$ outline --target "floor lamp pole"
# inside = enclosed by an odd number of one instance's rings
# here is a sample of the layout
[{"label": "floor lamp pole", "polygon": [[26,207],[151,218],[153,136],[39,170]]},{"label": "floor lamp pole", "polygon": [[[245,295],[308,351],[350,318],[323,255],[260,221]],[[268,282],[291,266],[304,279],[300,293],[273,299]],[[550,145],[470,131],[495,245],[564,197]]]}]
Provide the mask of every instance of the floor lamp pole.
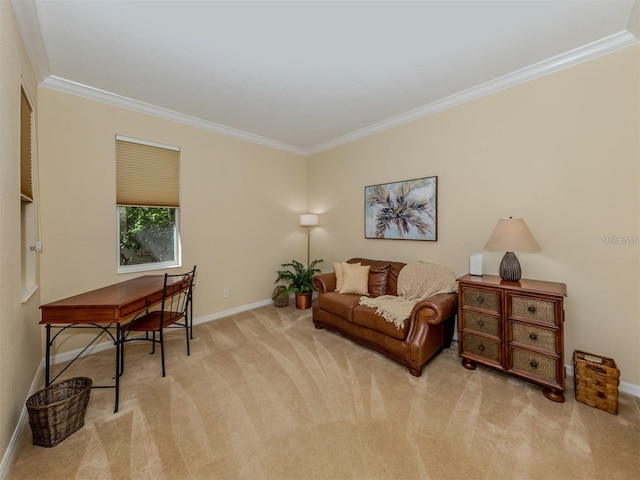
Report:
[{"label": "floor lamp pole", "polygon": [[301,214],[300,216],[299,225],[307,228],[307,269],[310,265],[310,245],[311,227],[318,225],[318,215],[314,214]]},{"label": "floor lamp pole", "polygon": [[307,226],[307,241],[308,239],[307,246],[307,267],[311,266],[310,265],[310,234],[311,236],[310,226]]}]

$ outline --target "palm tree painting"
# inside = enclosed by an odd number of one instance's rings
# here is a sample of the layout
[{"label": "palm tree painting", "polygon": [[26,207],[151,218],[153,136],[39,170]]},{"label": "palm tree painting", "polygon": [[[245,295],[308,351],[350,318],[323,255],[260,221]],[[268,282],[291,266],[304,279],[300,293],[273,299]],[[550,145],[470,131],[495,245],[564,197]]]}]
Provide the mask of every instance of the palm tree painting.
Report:
[{"label": "palm tree painting", "polygon": [[392,183],[369,186],[365,187],[365,238],[387,239],[422,240],[437,241],[437,176],[429,177]]}]

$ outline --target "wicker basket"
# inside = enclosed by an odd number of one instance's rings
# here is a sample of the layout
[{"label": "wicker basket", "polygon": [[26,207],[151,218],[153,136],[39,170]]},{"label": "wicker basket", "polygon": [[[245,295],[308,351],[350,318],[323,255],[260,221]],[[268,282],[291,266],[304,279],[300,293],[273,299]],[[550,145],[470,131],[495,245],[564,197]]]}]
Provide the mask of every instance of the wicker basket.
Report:
[{"label": "wicker basket", "polygon": [[608,412],[614,414],[618,414],[618,389],[620,372],[613,359],[576,350],[575,349],[573,358],[574,364],[574,374],[575,396],[577,401],[584,403],[588,405]]},{"label": "wicker basket", "polygon": [[75,377],[50,386],[33,394],[26,402],[33,439],[33,444],[45,447],[52,447],[61,442],[84,425],[84,419],[92,384],[92,379],[84,377]]},{"label": "wicker basket", "polygon": [[289,306],[289,295],[281,295],[282,292],[286,291],[286,287],[283,285],[278,285],[274,290],[272,294],[273,303],[276,308],[281,308]]}]

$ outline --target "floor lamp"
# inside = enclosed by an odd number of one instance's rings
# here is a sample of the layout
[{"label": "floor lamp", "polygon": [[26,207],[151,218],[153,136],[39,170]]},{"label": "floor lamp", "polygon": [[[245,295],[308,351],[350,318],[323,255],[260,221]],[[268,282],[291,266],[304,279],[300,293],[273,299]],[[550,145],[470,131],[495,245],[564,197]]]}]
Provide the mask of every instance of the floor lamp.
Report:
[{"label": "floor lamp", "polygon": [[299,225],[307,228],[307,268],[310,264],[310,243],[311,227],[314,227],[318,225],[318,214],[301,214],[299,220]]}]

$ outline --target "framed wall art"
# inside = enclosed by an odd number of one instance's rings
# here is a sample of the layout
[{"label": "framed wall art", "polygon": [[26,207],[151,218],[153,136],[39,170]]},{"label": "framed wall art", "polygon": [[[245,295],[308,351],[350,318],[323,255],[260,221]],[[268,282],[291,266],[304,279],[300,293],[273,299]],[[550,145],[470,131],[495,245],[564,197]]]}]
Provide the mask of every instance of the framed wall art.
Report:
[{"label": "framed wall art", "polygon": [[392,239],[437,241],[437,176],[423,178],[369,186],[365,186],[365,238],[378,239]]}]

